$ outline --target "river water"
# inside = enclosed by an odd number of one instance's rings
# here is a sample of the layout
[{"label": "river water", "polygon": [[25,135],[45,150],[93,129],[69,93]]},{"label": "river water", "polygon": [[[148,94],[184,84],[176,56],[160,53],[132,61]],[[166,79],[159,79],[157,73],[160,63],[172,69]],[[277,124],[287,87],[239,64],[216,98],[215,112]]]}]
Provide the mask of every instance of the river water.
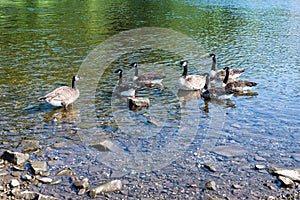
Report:
[{"label": "river water", "polygon": [[[38,140],[41,145],[47,146],[57,141],[65,141],[69,144],[66,148],[85,155],[87,151],[94,155],[93,159],[111,168],[117,177],[133,171],[156,170],[163,168],[189,151],[200,154],[212,152],[215,147],[236,147],[220,154],[228,155],[228,151],[241,151],[248,155],[259,155],[270,165],[299,167],[300,139],[300,66],[299,50],[300,46],[300,2],[296,0],[234,1],[104,1],[2,1],[0,8],[0,108],[0,147],[1,151],[14,148],[24,139]],[[217,57],[217,67],[245,68],[246,72],[240,78],[258,82],[251,95],[235,96],[229,101],[203,101],[197,93],[178,93],[177,81],[183,71],[178,65],[180,60],[187,59],[190,65],[189,74],[209,72],[211,64],[209,53],[215,53]],[[127,108],[126,99],[117,98],[113,92],[119,77],[113,72],[120,67],[124,70],[124,80],[132,83],[134,71],[128,64],[138,61],[141,72],[154,72],[166,74],[162,87],[138,87],[138,96],[150,99],[151,105],[147,110],[131,111]],[[77,82],[82,95],[68,111],[39,102],[38,98],[59,86],[71,84],[71,77],[78,73],[83,79]],[[111,151],[98,151],[95,145],[104,141],[110,143]]]}]

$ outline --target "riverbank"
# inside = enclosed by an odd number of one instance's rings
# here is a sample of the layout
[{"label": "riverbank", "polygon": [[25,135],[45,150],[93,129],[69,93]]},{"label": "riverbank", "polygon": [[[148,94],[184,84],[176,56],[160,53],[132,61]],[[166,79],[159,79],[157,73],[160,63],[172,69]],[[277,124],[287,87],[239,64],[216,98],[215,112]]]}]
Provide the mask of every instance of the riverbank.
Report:
[{"label": "riverbank", "polygon": [[[264,157],[256,155],[250,155],[242,151],[230,151],[218,148],[205,155],[195,152],[186,152],[183,157],[175,161],[161,170],[146,172],[133,172],[116,177],[113,170],[98,162],[92,151],[78,143],[56,142],[48,146],[41,146],[38,141],[30,140],[25,140],[18,146],[17,150],[2,150],[0,162],[0,199],[45,199],[49,200],[56,199],[127,199],[270,199],[300,199],[300,170],[292,168],[286,169],[280,169],[275,166],[270,166]],[[85,156],[82,152],[88,152]]]}]

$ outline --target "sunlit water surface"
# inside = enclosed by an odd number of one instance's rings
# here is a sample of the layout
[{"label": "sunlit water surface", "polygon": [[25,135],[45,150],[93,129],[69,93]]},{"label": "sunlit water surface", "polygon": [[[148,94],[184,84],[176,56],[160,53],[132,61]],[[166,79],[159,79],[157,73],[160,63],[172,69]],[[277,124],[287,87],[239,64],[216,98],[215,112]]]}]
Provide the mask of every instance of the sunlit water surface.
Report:
[{"label": "sunlit water surface", "polygon": [[[300,135],[300,91],[299,87],[300,77],[300,60],[299,56],[300,42],[300,1],[249,1],[195,1],[153,2],[146,3],[126,1],[64,2],[44,2],[34,1],[30,3],[4,1],[0,7],[0,60],[0,116],[0,146],[2,150],[17,146],[22,139],[38,139],[42,145],[46,145],[58,140],[76,141],[78,144],[87,142],[81,139],[79,124],[83,113],[94,112],[98,120],[91,132],[96,133],[90,136],[89,140],[111,140],[130,155],[138,152],[146,152],[158,150],[174,140],[183,140],[186,136],[178,134],[182,125],[182,113],[189,112],[192,118],[197,120],[194,138],[194,147],[204,145],[204,134],[218,132],[218,140],[211,146],[230,143],[239,144],[250,153],[269,154],[268,161],[288,165],[295,162],[294,157],[299,159]],[[87,110],[88,106],[79,107],[76,103],[67,111],[55,108],[37,100],[41,96],[62,85],[70,85],[72,76],[77,73],[86,56],[103,41],[120,32],[143,27],[157,27],[168,28],[184,34],[196,41],[202,46],[203,56],[197,60],[191,60],[190,73],[202,73],[209,69],[211,61],[208,55],[212,52],[217,55],[218,68],[229,66],[235,68],[247,68],[241,78],[259,83],[253,91],[254,95],[234,96],[230,101],[216,102],[205,102],[196,94],[178,94],[177,81],[183,71],[178,65],[179,61],[187,58],[162,50],[142,48],[130,53],[126,52],[122,57],[109,64],[99,81],[97,91],[90,96],[95,97],[94,110]],[[149,109],[137,111],[128,110],[126,100],[115,97],[113,91],[119,77],[113,72],[119,68],[124,69],[124,81],[132,82],[134,71],[127,65],[134,61],[138,62],[141,72],[156,72],[163,73],[167,76],[162,87],[139,87],[137,96],[150,98],[151,105]],[[216,111],[222,113],[221,124],[214,123]],[[81,82],[81,91],[89,90]],[[83,77],[82,82],[89,81],[89,77]],[[180,49],[187,54],[190,49]]]}]

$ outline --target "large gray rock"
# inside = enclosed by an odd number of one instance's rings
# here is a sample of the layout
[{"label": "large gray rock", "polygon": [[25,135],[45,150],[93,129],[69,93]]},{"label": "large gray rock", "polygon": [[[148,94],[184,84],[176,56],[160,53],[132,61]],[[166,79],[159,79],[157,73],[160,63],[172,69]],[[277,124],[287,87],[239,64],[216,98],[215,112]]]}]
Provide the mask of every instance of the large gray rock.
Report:
[{"label": "large gray rock", "polygon": [[273,173],[279,176],[283,176],[288,178],[294,181],[300,181],[300,173],[298,171],[294,170],[280,169],[276,169],[278,170],[274,170]]},{"label": "large gray rock", "polygon": [[131,97],[130,98],[129,97],[127,101],[128,103],[129,109],[134,110],[140,110],[148,108],[150,105],[150,100],[148,98],[140,97],[134,97],[136,98]]},{"label": "large gray rock", "polygon": [[43,161],[32,161],[30,164],[31,168],[32,168],[35,175],[40,174],[42,172],[48,171],[47,170],[47,163]]},{"label": "large gray rock", "polygon": [[8,150],[4,152],[1,157],[3,160],[7,160],[9,162],[14,164],[19,165],[26,162],[29,158],[29,154],[17,152],[13,152],[13,151]]},{"label": "large gray rock", "polygon": [[94,198],[98,195],[100,194],[107,193],[111,192],[120,191],[122,187],[122,183],[121,180],[113,180],[108,182],[107,182],[99,185],[94,188],[91,189],[89,194],[90,194],[91,197]]}]

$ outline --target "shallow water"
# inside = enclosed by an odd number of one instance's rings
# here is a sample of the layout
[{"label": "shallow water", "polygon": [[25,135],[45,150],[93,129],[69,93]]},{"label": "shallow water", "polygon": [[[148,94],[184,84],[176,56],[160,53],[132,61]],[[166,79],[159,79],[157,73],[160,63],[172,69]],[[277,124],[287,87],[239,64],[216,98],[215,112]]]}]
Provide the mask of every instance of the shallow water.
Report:
[{"label": "shallow water", "polygon": [[[19,1],[4,1],[0,7],[1,46],[0,51],[0,116],[0,146],[2,150],[17,146],[22,139],[37,139],[44,146],[57,140],[65,140],[82,144],[105,140],[112,141],[116,149],[111,159],[101,161],[117,170],[144,170],[145,163],[155,163],[145,168],[149,170],[160,168],[175,160],[186,150],[196,148],[202,152],[209,151],[216,146],[235,143],[246,149],[249,154],[269,155],[267,162],[284,166],[295,165],[299,168],[299,162],[293,158],[299,158],[300,134],[300,90],[298,84],[300,80],[299,36],[300,28],[300,1],[249,1],[192,1],[152,2],[112,1],[76,2],[34,1],[30,3]],[[205,102],[196,93],[178,94],[177,81],[183,71],[177,63],[184,58],[190,61],[190,73],[202,73],[209,70],[211,61],[208,55],[212,52],[217,55],[218,69],[227,66],[234,68],[247,68],[241,78],[259,83],[252,96],[234,96],[231,101]],[[121,67],[124,71],[125,82],[132,82],[133,70],[127,65],[134,61],[139,63],[141,72],[161,72],[167,76],[163,83],[163,87],[138,87],[138,96],[149,97],[151,104],[150,108],[135,112],[127,109],[126,100],[116,98],[112,93],[119,77],[112,72]],[[62,85],[70,85],[72,76],[78,72],[83,72],[83,80],[78,82],[82,95],[69,111],[54,108],[36,100],[41,96]],[[153,45],[146,35],[133,35],[136,28],[147,27],[166,28],[166,33],[172,33],[174,37],[165,35],[163,30],[154,34],[152,40],[161,39],[161,46],[170,45],[169,49],[159,48],[158,44]],[[95,72],[85,72],[84,65],[97,64],[96,69],[103,69],[103,74],[98,78],[96,91],[90,91],[88,83],[93,79],[89,76]],[[106,53],[113,61],[109,62],[99,55],[98,45],[106,47],[112,51]],[[116,41],[124,31],[131,31],[126,40]],[[132,40],[143,43],[140,47],[130,46]],[[119,159],[124,163],[119,166],[113,166],[114,159]],[[113,36],[117,36],[111,45],[104,43]],[[88,63],[93,54],[97,57]],[[99,152],[100,157],[107,152]],[[165,41],[163,36],[170,40]]]}]

